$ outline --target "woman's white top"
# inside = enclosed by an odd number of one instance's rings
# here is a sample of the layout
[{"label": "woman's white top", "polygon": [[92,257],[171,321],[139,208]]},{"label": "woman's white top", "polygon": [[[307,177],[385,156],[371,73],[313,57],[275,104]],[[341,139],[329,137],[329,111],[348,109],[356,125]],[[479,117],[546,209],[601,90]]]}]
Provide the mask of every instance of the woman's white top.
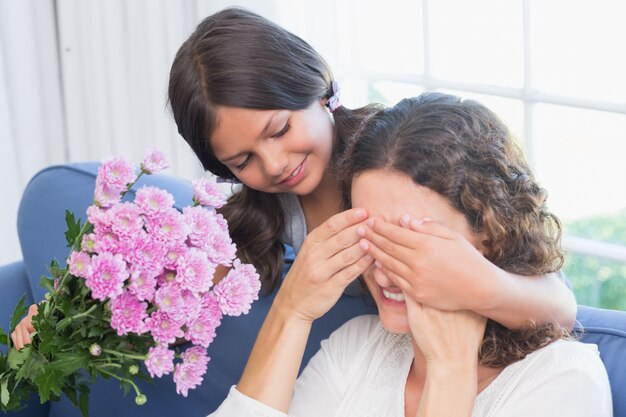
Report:
[{"label": "woman's white top", "polygon": [[[288,416],[307,417],[404,417],[404,396],[406,379],[414,356],[410,336],[388,332],[381,325],[377,315],[354,317],[321,343],[321,349],[311,360],[298,380]],[[578,417],[612,417],[612,405],[608,376],[599,356],[596,345],[561,340],[530,354],[526,358],[507,367],[477,396],[472,416],[491,417],[551,417],[555,416]],[[215,417],[285,417],[286,415],[238,392],[233,385],[224,403],[211,415]]]}]

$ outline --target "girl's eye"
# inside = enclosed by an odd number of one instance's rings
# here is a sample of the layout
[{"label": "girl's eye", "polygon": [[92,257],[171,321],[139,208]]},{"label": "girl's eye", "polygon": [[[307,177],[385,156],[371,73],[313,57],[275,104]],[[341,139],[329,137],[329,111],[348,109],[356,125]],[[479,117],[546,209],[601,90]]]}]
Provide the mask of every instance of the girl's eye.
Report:
[{"label": "girl's eye", "polygon": [[251,155],[248,155],[244,161],[240,164],[234,167],[238,170],[242,170],[247,166],[250,161],[251,157]]},{"label": "girl's eye", "polygon": [[287,122],[283,128],[278,132],[272,136],[270,137],[274,138],[278,138],[284,136],[289,130],[291,126],[289,121],[287,121]]}]

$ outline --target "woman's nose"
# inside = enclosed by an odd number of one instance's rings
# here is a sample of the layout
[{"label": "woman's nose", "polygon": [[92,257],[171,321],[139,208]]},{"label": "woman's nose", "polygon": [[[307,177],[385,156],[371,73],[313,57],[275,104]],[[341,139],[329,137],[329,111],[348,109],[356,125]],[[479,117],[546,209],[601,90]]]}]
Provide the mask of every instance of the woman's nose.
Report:
[{"label": "woman's nose", "polygon": [[373,274],[373,276],[378,285],[384,288],[389,288],[387,287],[395,286],[395,283],[380,269],[376,267],[374,267]]}]

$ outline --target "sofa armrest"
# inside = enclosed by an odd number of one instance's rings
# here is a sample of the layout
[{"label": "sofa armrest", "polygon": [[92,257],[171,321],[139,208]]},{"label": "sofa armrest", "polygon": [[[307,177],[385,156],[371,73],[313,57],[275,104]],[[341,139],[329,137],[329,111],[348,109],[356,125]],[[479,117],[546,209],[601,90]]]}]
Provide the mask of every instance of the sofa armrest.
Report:
[{"label": "sofa armrest", "polygon": [[626,417],[626,312],[613,310],[603,309],[586,306],[578,306],[577,321],[577,332],[582,335],[582,342],[596,344],[600,352],[600,356],[607,370],[611,386],[613,401],[613,411],[615,417]]},{"label": "sofa armrest", "polygon": [[7,333],[9,329],[9,318],[22,295],[26,295],[26,306],[33,303],[32,293],[28,284],[28,278],[22,261],[0,266],[0,327]]}]

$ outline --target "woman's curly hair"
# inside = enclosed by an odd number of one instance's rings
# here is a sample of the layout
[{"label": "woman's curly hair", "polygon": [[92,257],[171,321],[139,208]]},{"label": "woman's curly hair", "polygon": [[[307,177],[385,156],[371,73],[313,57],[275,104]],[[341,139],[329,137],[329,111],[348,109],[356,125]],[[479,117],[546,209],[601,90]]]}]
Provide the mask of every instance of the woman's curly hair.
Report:
[{"label": "woman's curly hair", "polygon": [[[417,184],[424,186],[440,194],[457,210],[464,215],[474,232],[485,237],[483,243],[486,258],[499,267],[513,273],[535,277],[559,270],[563,263],[563,252],[560,247],[561,227],[559,220],[546,207],[547,192],[537,184],[528,166],[506,127],[494,113],[478,102],[440,93],[426,93],[418,97],[405,99],[394,106],[380,111],[368,120],[358,137],[353,137],[344,158],[340,163],[342,170],[342,189],[346,203],[350,202],[350,188],[353,177],[364,171],[382,169],[407,174]],[[495,367],[504,366],[520,359],[558,338],[566,336],[568,332],[556,323],[531,324],[524,330],[510,330],[490,320],[480,352],[481,364]]]}]

